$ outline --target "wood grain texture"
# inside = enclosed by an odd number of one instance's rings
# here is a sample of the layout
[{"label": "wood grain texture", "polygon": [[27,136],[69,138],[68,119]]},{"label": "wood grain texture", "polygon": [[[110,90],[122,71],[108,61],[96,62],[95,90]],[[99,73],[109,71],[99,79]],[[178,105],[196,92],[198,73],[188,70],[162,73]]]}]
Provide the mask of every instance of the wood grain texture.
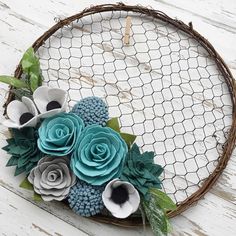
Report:
[{"label": "wood grain texture", "polygon": [[[121,235],[144,235],[143,229],[123,229],[94,222],[77,216],[67,207],[52,203],[48,204],[44,203],[37,204],[32,201],[30,192],[17,187],[24,176],[13,178],[13,168],[4,168],[9,156],[1,150],[0,169],[1,167],[0,178],[0,233],[7,235],[94,235],[98,236]],[[62,0],[58,1],[54,0],[43,0],[33,3],[27,0],[15,1],[17,0],[0,0],[0,49],[1,53],[0,62],[0,74],[12,74],[24,51],[28,48],[30,44],[54,23],[54,18],[66,16],[76,13],[91,4],[96,5],[97,1]],[[225,1],[221,0],[208,0],[204,1],[194,0],[190,1],[186,0],[148,1],[132,1],[128,4],[137,3],[141,3],[163,11],[172,16],[187,22],[192,21],[193,27],[206,37],[211,42],[226,61],[236,78],[236,49],[235,45],[236,39],[236,5],[234,0],[229,0]],[[174,230],[172,235],[176,236],[189,235],[197,236],[201,235],[214,236],[222,235],[233,236],[236,234],[236,227],[234,223],[236,218],[236,153],[234,153],[226,169],[212,190],[195,206],[180,216],[172,220]],[[1,147],[5,145],[5,140],[9,135],[7,129],[0,125],[0,133],[1,137],[0,144]],[[7,91],[7,86],[1,84],[0,89],[0,105],[2,105]],[[106,2],[117,2],[115,1],[99,1],[99,3]],[[146,234],[151,235],[150,230]],[[2,108],[0,112],[2,115]]]}]

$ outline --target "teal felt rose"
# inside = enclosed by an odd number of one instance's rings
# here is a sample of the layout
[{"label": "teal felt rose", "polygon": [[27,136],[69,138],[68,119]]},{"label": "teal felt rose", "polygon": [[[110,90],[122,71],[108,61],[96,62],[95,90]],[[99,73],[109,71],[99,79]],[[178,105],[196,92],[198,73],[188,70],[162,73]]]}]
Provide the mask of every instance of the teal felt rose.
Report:
[{"label": "teal felt rose", "polygon": [[90,125],[85,128],[79,138],[77,147],[76,148],[72,155],[71,162],[71,167],[75,175],[80,179],[90,184],[95,185],[101,185],[111,180],[120,176],[125,160],[126,155],[128,151],[127,145],[118,133],[112,129],[107,127],[103,127],[98,125]]},{"label": "teal felt rose", "polygon": [[51,155],[58,156],[63,156],[67,155],[72,152],[75,148],[79,137],[81,133],[84,128],[84,124],[82,120],[77,115],[70,113],[61,113],[46,119],[42,123],[38,132],[39,136],[38,141],[38,146],[40,150],[44,153]]}]

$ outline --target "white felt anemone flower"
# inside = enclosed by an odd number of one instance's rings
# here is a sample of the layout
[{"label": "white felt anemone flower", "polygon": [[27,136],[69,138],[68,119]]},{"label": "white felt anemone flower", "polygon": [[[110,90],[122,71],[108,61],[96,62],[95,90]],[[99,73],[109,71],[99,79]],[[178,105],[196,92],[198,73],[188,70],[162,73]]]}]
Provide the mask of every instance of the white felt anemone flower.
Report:
[{"label": "white felt anemone flower", "polygon": [[57,88],[52,88],[45,86],[40,86],[34,91],[33,96],[34,101],[40,113],[40,118],[45,118],[50,117],[58,113],[66,111],[67,99],[67,92],[61,89]]},{"label": "white felt anemone flower", "polygon": [[38,112],[32,100],[26,97],[22,97],[22,101],[15,100],[11,102],[8,104],[6,112],[9,119],[7,119],[3,121],[3,125],[4,125],[10,128],[15,128],[20,129],[24,127],[35,127],[37,123],[38,119]]},{"label": "white felt anemone flower", "polygon": [[131,214],[135,212],[138,208],[140,203],[140,197],[138,192],[131,183],[119,180],[120,179],[113,179],[113,180],[109,182],[106,186],[104,192],[103,190],[102,196],[103,202],[105,206],[111,213],[111,214],[117,218],[126,218]]}]

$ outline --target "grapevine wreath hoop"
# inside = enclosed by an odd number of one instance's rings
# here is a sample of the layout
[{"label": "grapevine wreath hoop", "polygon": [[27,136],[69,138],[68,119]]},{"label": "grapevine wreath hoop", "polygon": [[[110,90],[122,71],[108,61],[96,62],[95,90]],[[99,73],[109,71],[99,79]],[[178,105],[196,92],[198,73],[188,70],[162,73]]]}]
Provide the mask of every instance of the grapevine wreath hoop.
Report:
[{"label": "grapevine wreath hoop", "polygon": [[[66,103],[65,97],[67,93],[70,112],[65,115],[77,114],[87,127],[95,123],[102,126],[109,126],[121,139],[123,150],[127,155],[123,165],[127,167],[128,159],[133,167],[124,173],[120,169],[114,177],[95,182],[98,189],[92,190],[100,194],[101,183],[108,183],[104,192],[114,190],[114,186],[123,186],[123,193],[128,189],[135,194],[114,201],[122,202],[128,199],[135,199],[130,213],[137,209],[137,199],[145,199],[146,189],[150,188],[147,201],[154,196],[160,206],[165,200],[168,204],[161,209],[169,217],[173,217],[184,211],[201,198],[212,186],[225,168],[235,145],[236,129],[235,98],[235,82],[227,66],[211,44],[193,28],[192,22],[188,25],[176,19],[171,18],[162,12],[140,6],[131,6],[121,3],[93,6],[80,13],[59,21],[39,38],[32,46],[36,54],[30,48],[25,54],[15,72],[15,78],[20,79],[22,83],[18,82],[13,78],[1,77],[1,81],[8,83],[12,86],[5,106],[6,110],[14,99],[18,99],[25,95],[29,97],[23,103],[32,105],[30,112],[40,113],[39,118],[43,120],[39,130],[38,146],[42,153],[51,154],[46,157],[39,156],[39,164],[33,169],[35,173],[44,163],[58,163],[50,155],[55,155],[55,151],[48,151],[43,139],[47,130],[47,124],[54,119],[63,119]],[[127,218],[116,216],[108,202],[110,213],[95,214],[91,218],[101,222],[110,223],[122,226],[134,226],[144,224],[141,216],[144,211],[150,222],[152,212],[141,208],[141,213],[134,214]],[[155,189],[160,187],[159,179],[150,181],[144,190],[140,185],[146,182],[138,182],[131,170],[136,167],[133,155],[144,160],[155,161],[148,167],[161,177],[163,193]],[[82,173],[71,164],[72,169],[77,178],[84,180],[71,187],[69,204],[74,201],[81,188],[90,188],[93,182],[86,171]],[[44,99],[40,94],[55,98],[47,111],[41,107]],[[96,120],[85,115],[91,110],[95,113],[95,107],[99,107],[100,119]],[[28,179],[31,184],[37,175],[31,171]],[[99,127],[92,131],[87,128],[86,132],[99,132]],[[60,157],[62,163],[66,164],[68,160]],[[71,177],[71,183],[75,184],[75,178]],[[22,186],[28,186],[29,182],[23,182]],[[168,231],[166,222],[163,232]],[[41,72],[37,69],[39,66],[38,57],[40,62]],[[37,186],[33,189],[40,195]],[[4,149],[13,154],[9,147]],[[160,166],[164,168],[165,172],[161,173]],[[42,77],[44,86],[40,86]],[[50,109],[58,111],[48,113]],[[108,122],[108,111],[111,118]],[[77,133],[83,132],[83,127]],[[129,149],[124,145],[125,140]],[[28,85],[31,91],[27,92]]]}]

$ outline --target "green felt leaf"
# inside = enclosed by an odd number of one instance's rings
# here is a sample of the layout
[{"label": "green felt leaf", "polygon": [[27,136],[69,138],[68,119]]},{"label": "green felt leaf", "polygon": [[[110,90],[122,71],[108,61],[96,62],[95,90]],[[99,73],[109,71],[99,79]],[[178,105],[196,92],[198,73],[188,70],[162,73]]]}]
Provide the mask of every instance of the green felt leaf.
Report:
[{"label": "green felt leaf", "polygon": [[7,167],[12,166],[13,166],[17,165],[18,161],[18,160],[15,156],[11,156],[11,157],[8,161],[6,165]]},{"label": "green felt leaf", "polygon": [[120,128],[118,118],[113,118],[108,121],[107,122],[106,126],[111,128],[117,132],[120,133]]},{"label": "green felt leaf", "polygon": [[129,148],[131,147],[134,142],[136,138],[136,136],[132,134],[124,133],[120,133],[121,136],[124,140]]},{"label": "green felt leaf", "polygon": [[20,187],[28,190],[34,190],[33,185],[29,182],[27,178],[26,178],[21,182]]},{"label": "green felt leaf", "polygon": [[23,167],[16,167],[14,175],[15,176],[19,175],[25,171],[25,168]]},{"label": "green felt leaf", "polygon": [[176,205],[169,196],[165,193],[157,189],[151,188],[149,191],[149,193],[153,196],[151,197],[155,198],[156,202],[158,202],[159,206],[166,211],[170,210],[174,210],[176,209]]},{"label": "green felt leaf", "polygon": [[29,89],[29,86],[27,85],[28,84],[16,78],[11,76],[7,76],[3,75],[4,76],[0,76],[0,82],[2,82],[10,85],[16,88],[25,88]]},{"label": "green felt leaf", "polygon": [[168,234],[168,223],[167,225],[168,219],[164,210],[160,207],[154,198],[152,198],[148,201],[143,200],[142,202],[142,205],[153,232],[155,236],[167,236]]},{"label": "green felt leaf", "polygon": [[33,200],[37,202],[43,201],[42,197],[38,194],[35,192],[34,191]]},{"label": "green felt leaf", "polygon": [[38,57],[35,55],[34,50],[31,46],[25,53],[21,61],[22,68],[24,73],[26,73],[26,75],[29,75],[29,80],[30,88],[32,92],[36,89],[42,84],[42,80],[40,67],[40,63]]},{"label": "green felt leaf", "polygon": [[39,84],[39,77],[34,74],[31,74],[30,79],[30,85],[31,91],[34,91],[38,88]]}]

